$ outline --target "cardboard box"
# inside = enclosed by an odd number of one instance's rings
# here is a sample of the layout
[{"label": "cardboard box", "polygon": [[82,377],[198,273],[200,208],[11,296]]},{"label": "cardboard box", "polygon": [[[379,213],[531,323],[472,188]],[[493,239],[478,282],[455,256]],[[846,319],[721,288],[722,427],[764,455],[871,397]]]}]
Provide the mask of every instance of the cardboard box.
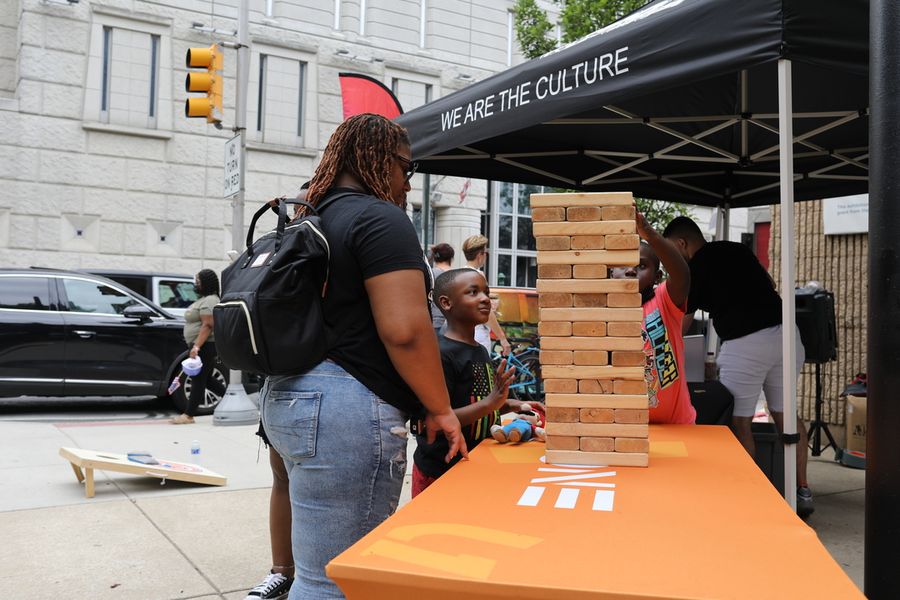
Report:
[{"label": "cardboard box", "polygon": [[867,397],[851,396],[846,397],[846,449],[866,453],[866,441]]}]

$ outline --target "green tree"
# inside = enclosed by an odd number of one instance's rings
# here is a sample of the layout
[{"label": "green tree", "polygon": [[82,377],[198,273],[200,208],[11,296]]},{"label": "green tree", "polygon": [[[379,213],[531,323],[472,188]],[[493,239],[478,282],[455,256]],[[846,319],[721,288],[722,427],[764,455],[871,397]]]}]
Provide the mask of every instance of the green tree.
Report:
[{"label": "green tree", "polygon": [[[617,20],[648,3],[650,0],[553,0],[560,8],[559,21],[561,29],[561,42],[568,43],[577,40]],[[524,57],[536,58],[556,48],[558,43],[552,33],[553,27],[545,11],[538,6],[535,0],[517,0],[514,10],[514,21],[517,38]],[[660,231],[675,217],[681,215],[692,216],[688,207],[682,204],[643,198],[636,198],[637,209],[643,213],[652,226]]]}]

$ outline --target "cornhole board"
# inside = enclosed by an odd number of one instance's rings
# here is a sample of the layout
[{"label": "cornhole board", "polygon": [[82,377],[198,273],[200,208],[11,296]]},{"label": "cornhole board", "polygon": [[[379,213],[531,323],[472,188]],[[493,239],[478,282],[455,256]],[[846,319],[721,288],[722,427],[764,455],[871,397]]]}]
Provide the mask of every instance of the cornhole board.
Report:
[{"label": "cornhole board", "polygon": [[86,498],[91,498],[95,496],[94,475],[95,469],[133,474],[159,478],[164,482],[168,479],[207,485],[226,486],[227,478],[195,464],[176,462],[157,458],[160,464],[148,465],[130,461],[126,455],[78,448],[61,447],[59,452],[62,457],[69,461],[79,483],[84,482]]}]

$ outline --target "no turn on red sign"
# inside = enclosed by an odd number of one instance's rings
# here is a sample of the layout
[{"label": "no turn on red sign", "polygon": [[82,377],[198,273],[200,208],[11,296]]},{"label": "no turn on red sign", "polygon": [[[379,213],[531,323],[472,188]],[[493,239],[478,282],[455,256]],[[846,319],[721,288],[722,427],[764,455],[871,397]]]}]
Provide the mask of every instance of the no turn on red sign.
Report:
[{"label": "no turn on red sign", "polygon": [[241,159],[240,136],[239,134],[226,142],[224,156],[224,190],[223,197],[227,198],[239,192],[241,188]]}]

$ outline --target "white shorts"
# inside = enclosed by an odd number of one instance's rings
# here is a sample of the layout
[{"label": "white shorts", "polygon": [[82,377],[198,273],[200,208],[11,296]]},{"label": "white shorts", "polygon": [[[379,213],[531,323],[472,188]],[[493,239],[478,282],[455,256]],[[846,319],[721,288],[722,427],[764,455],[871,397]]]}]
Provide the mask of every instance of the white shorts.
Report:
[{"label": "white shorts", "polygon": [[[723,342],[717,361],[719,369],[719,380],[734,395],[734,408],[733,415],[737,417],[753,417],[760,394],[764,390],[767,405],[770,412],[782,413],[784,409],[784,392],[782,384],[782,326],[778,325],[758,331],[740,338]],[[801,341],[799,330],[795,328],[796,361],[798,377],[805,358],[805,351]]]}]

